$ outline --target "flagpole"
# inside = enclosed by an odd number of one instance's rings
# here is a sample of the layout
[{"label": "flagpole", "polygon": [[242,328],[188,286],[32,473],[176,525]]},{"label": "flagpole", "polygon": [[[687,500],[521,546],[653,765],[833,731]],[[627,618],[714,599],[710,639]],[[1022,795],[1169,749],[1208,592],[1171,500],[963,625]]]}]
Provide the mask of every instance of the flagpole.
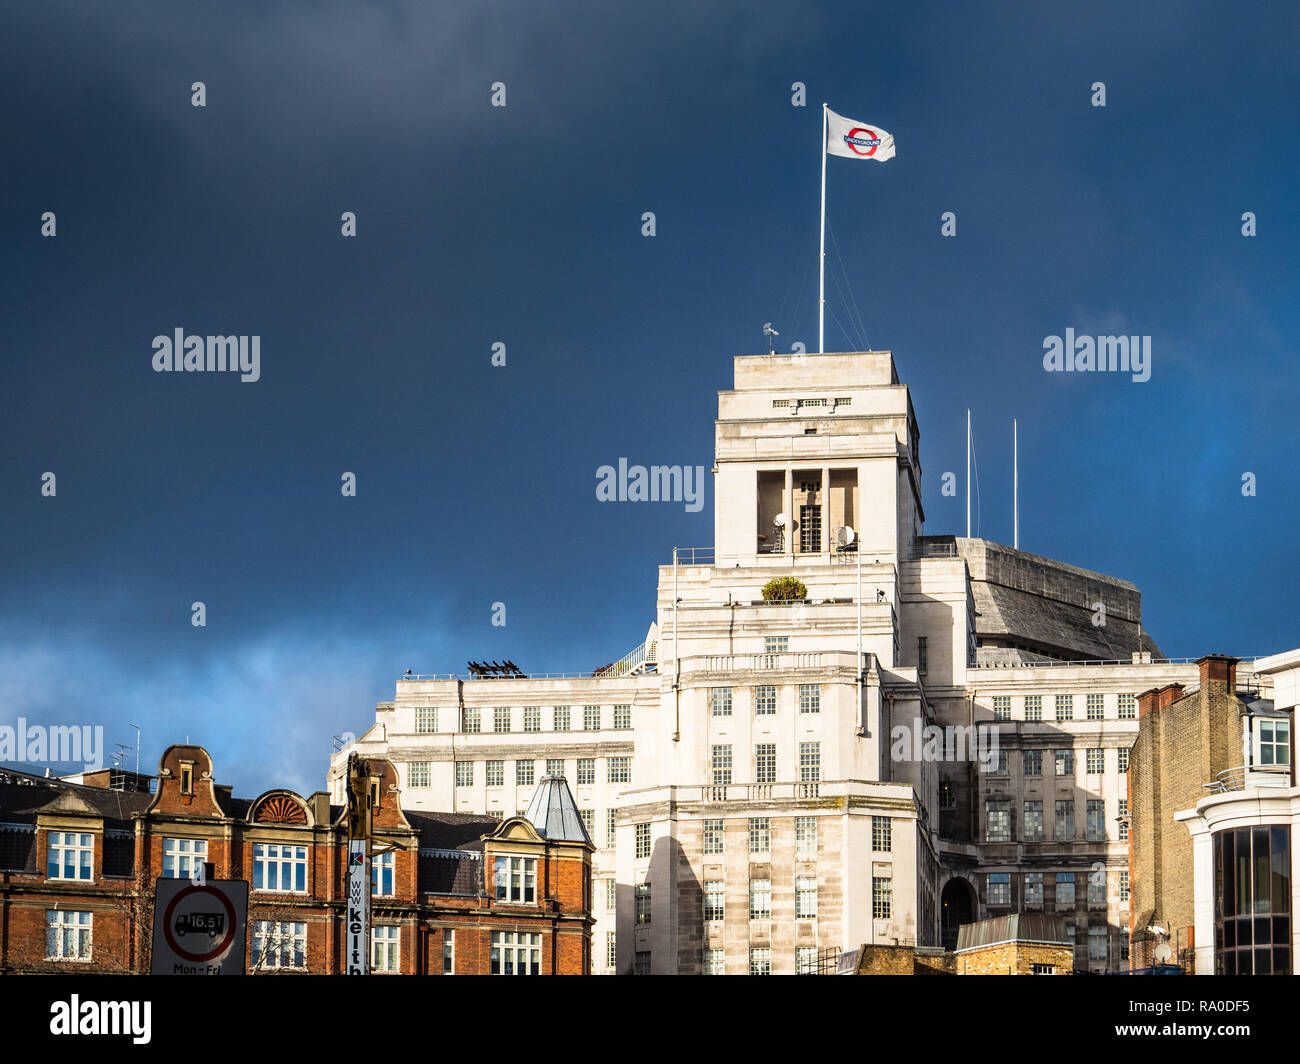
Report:
[{"label": "flagpole", "polygon": [[1013,547],[1018,550],[1018,432],[1017,421],[1013,417]]},{"label": "flagpole", "polygon": [[966,538],[970,538],[971,533],[970,492],[971,458],[971,422],[970,411],[968,407],[967,416],[966,465]]},{"label": "flagpole", "polygon": [[824,289],[826,174],[826,147],[828,123],[828,106],[823,102],[823,126],[821,136],[821,203],[820,226],[819,283],[819,353],[824,353],[824,308],[825,304]]}]

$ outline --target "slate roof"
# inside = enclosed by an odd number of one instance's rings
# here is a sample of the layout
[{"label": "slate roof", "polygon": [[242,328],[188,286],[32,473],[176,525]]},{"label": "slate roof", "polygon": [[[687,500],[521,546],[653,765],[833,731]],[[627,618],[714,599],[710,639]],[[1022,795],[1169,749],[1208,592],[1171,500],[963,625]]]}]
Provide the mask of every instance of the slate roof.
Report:
[{"label": "slate roof", "polygon": [[955,952],[1007,942],[1039,943],[1073,947],[1073,941],[1066,931],[1065,917],[1040,913],[1017,913],[960,926]]},{"label": "slate roof", "polygon": [[591,842],[564,777],[548,775],[542,778],[535,790],[525,815],[541,835],[551,841],[562,841]]}]

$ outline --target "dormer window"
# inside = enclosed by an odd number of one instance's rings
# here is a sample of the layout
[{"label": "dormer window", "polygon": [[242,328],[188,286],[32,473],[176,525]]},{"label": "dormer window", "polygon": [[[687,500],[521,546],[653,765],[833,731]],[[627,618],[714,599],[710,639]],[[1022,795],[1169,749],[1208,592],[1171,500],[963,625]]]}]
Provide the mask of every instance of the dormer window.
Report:
[{"label": "dormer window", "polygon": [[193,794],[193,762],[182,762],[180,766],[180,784],[181,794],[187,796]]},{"label": "dormer window", "polygon": [[1289,770],[1291,763],[1291,742],[1290,721],[1285,718],[1266,717],[1260,716],[1253,719],[1252,735],[1254,752],[1254,767],[1258,769]]}]

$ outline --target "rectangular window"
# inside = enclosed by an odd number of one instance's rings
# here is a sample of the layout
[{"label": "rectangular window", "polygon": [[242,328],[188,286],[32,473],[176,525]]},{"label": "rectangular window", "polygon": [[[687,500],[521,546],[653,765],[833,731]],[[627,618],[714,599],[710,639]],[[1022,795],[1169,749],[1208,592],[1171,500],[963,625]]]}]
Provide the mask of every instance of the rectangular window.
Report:
[{"label": "rectangular window", "polygon": [[764,653],[767,655],[774,655],[787,653],[789,649],[789,636],[767,636],[764,640]]},{"label": "rectangular window", "polygon": [[821,775],[820,746],[819,742],[802,742],[799,747],[800,767],[800,782],[815,782],[820,780]]},{"label": "rectangular window", "polygon": [[307,889],[307,846],[276,844],[255,844],[253,848],[253,889],[258,891],[304,893]]},{"label": "rectangular window", "polygon": [[535,733],[541,731],[541,707],[537,706],[525,706],[523,709],[523,731]]},{"label": "rectangular window", "polygon": [[761,784],[768,784],[776,782],[776,744],[758,744],[755,748],[755,782]]},{"label": "rectangular window", "polygon": [[1119,900],[1121,904],[1128,902],[1130,897],[1129,872],[1126,868],[1119,871]]},{"label": "rectangular window", "polygon": [[378,973],[400,973],[400,953],[399,928],[395,926],[373,926],[372,931],[372,949],[371,970]]},{"label": "rectangular window", "polygon": [[710,714],[715,717],[732,715],[732,689],[728,687],[710,688]]},{"label": "rectangular window", "polygon": [[755,715],[775,715],[777,708],[776,687],[771,685],[761,685],[755,688]]},{"label": "rectangular window", "polygon": [[615,969],[617,964],[616,941],[616,932],[605,932],[606,951],[605,964],[606,968],[611,970]]},{"label": "rectangular window", "polygon": [[481,710],[476,707],[464,707],[462,715],[462,732],[467,733],[479,733],[481,730]]},{"label": "rectangular window", "polygon": [[616,730],[632,730],[632,713],[630,704],[624,704],[622,705],[615,705],[613,709],[613,728]]},{"label": "rectangular window", "polygon": [[455,781],[457,787],[472,786],[474,781],[474,762],[468,761],[459,761],[454,763],[455,769]]},{"label": "rectangular window", "polygon": [[801,946],[796,948],[796,975],[817,975],[818,949],[814,946]]},{"label": "rectangular window", "polygon": [[649,883],[635,884],[634,895],[634,906],[635,924],[640,925],[647,925],[651,923],[651,887]]},{"label": "rectangular window", "polygon": [[253,970],[294,969],[306,969],[307,924],[303,922],[285,921],[255,921],[252,926],[252,948]]},{"label": "rectangular window", "polygon": [[1089,948],[1089,962],[1104,962],[1108,959],[1107,954],[1107,929],[1104,925],[1099,927],[1090,927],[1088,936]]},{"label": "rectangular window", "polygon": [[1122,748],[1118,750],[1118,770],[1120,774],[1126,774],[1129,770],[1130,752],[1130,748]]},{"label": "rectangular window", "polygon": [[1074,754],[1072,749],[1057,749],[1055,753],[1055,776],[1060,777],[1072,777],[1074,773]]},{"label": "rectangular window", "polygon": [[1092,721],[1104,720],[1104,706],[1103,695],[1099,694],[1088,694],[1086,697],[1086,719]]},{"label": "rectangular window", "polygon": [[546,761],[546,775],[552,777],[565,777],[565,763],[563,759],[558,759],[548,758]]},{"label": "rectangular window", "polygon": [[1128,799],[1120,799],[1118,805],[1119,811],[1119,815],[1117,823],[1118,829],[1118,837],[1119,841],[1128,841],[1129,835]]},{"label": "rectangular window", "polygon": [[820,686],[816,684],[800,684],[798,689],[799,699],[799,713],[820,713]]},{"label": "rectangular window", "polygon": [[1094,870],[1088,874],[1088,885],[1087,892],[1089,906],[1099,905],[1104,906],[1106,903],[1107,877],[1104,870]]},{"label": "rectangular window", "polygon": [[89,833],[50,831],[48,835],[47,878],[56,879],[90,881],[93,873],[93,835]]},{"label": "rectangular window", "polygon": [[395,892],[395,855],[392,851],[372,857],[371,863],[372,877],[372,895],[382,897],[392,897]]},{"label": "rectangular window", "polygon": [[988,770],[990,775],[995,776],[1007,776],[1009,772],[1008,752],[1005,750],[998,750],[992,761],[992,763]]},{"label": "rectangular window", "polygon": [[795,918],[813,919],[817,917],[818,901],[818,886],[816,877],[797,877],[795,883]]},{"label": "rectangular window", "polygon": [[1043,838],[1043,823],[1042,804],[1041,800],[1024,802],[1024,842],[1041,842]]},{"label": "rectangular window", "polygon": [[993,719],[998,722],[1011,720],[1011,700],[1010,696],[994,696],[993,701]]},{"label": "rectangular window", "polygon": [[88,962],[92,959],[93,914],[88,911],[46,910],[46,942],[45,959]]},{"label": "rectangular window", "polygon": [[990,842],[1004,842],[1010,840],[1010,826],[1009,803],[1006,799],[988,800],[986,806],[986,840]]},{"label": "rectangular window", "polygon": [[408,762],[407,767],[408,787],[414,789],[431,787],[431,762]]},{"label": "rectangular window", "polygon": [[504,786],[504,760],[489,760],[485,762],[485,783],[487,787],[500,787]]},{"label": "rectangular window", "polygon": [[876,852],[892,852],[892,818],[884,816],[872,816],[872,849]]},{"label": "rectangular window", "polygon": [[609,757],[607,763],[607,783],[630,783],[630,757]]},{"label": "rectangular window", "polygon": [[940,809],[955,809],[957,804],[955,787],[952,781],[946,780],[941,780],[939,786],[939,805]]},{"label": "rectangular window", "polygon": [[732,747],[728,745],[713,745],[711,753],[712,781],[714,785],[725,785],[732,783]]},{"label": "rectangular window", "polygon": [[1074,719],[1074,700],[1072,695],[1056,695],[1054,702],[1054,707],[1055,719],[1058,721],[1069,721]]},{"label": "rectangular window", "polygon": [[579,786],[594,785],[595,781],[595,758],[579,758],[577,761],[577,783]]},{"label": "rectangular window", "polygon": [[1090,748],[1086,750],[1086,773],[1089,775],[1100,775],[1104,773],[1104,748]]},{"label": "rectangular window", "polygon": [[541,933],[492,931],[490,941],[490,975],[541,975]]},{"label": "rectangular window", "polygon": [[1026,906],[1041,906],[1043,902],[1043,873],[1027,873],[1024,878],[1024,900]]},{"label": "rectangular window", "polygon": [[717,880],[705,881],[704,890],[704,920],[708,922],[723,921],[725,914],[725,901],[724,882]]},{"label": "rectangular window", "polygon": [[420,734],[436,733],[438,719],[436,707],[417,707],[415,711],[415,733]]},{"label": "rectangular window", "polygon": [[1010,873],[992,873],[988,875],[987,888],[987,905],[992,906],[1007,906],[1011,905],[1010,878]]},{"label": "rectangular window", "polygon": [[535,762],[531,760],[516,762],[516,786],[532,786],[535,781]]},{"label": "rectangular window", "polygon": [[1054,976],[1056,973],[1055,965],[1035,963],[1031,965],[1031,975],[1038,976]]},{"label": "rectangular window", "polygon": [[892,878],[886,877],[873,877],[872,905],[873,917],[879,919],[888,919],[892,917]]},{"label": "rectangular window", "polygon": [[1022,752],[1023,764],[1023,774],[1027,777],[1042,777],[1042,750],[1036,749],[1031,750],[1027,749]]},{"label": "rectangular window", "polygon": [[705,949],[704,954],[704,975],[725,975],[725,954],[723,949]]},{"label": "rectangular window", "polygon": [[800,854],[810,854],[815,855],[817,851],[817,823],[815,817],[807,816],[796,817],[796,852]]},{"label": "rectangular window", "polygon": [[511,729],[511,710],[507,707],[496,707],[493,712],[493,729],[495,733],[508,733]]},{"label": "rectangular window", "polygon": [[1118,718],[1122,720],[1130,720],[1136,718],[1136,698],[1134,694],[1130,693],[1121,693],[1118,697]]},{"label": "rectangular window", "polygon": [[749,972],[751,976],[767,976],[771,974],[771,948],[750,948]]},{"label": "rectangular window", "polygon": [[749,850],[751,854],[769,853],[771,848],[771,839],[770,818],[763,817],[748,819],[748,830]]},{"label": "rectangular window", "polygon": [[444,929],[443,934],[443,959],[442,968],[443,974],[448,975],[454,974],[454,931],[451,929]]},{"label": "rectangular window", "polygon": [[634,954],[634,961],[633,974],[637,976],[650,976],[652,971],[651,964],[651,953],[648,951],[636,951]]},{"label": "rectangular window", "polygon": [[651,853],[651,825],[647,823],[637,823],[635,827],[635,858],[640,859],[649,858]]},{"label": "rectangular window", "polygon": [[749,916],[751,920],[758,919],[771,919],[771,883],[769,879],[752,879],[750,883],[750,909]]},{"label": "rectangular window", "polygon": [[1025,720],[1028,722],[1041,722],[1043,718],[1042,713],[1042,695],[1027,695],[1025,698]]},{"label": "rectangular window", "polygon": [[917,642],[917,666],[919,675],[926,675],[928,668],[928,654],[927,637],[918,637]]},{"label": "rectangular window", "polygon": [[553,712],[553,731],[558,732],[569,732],[571,728],[571,706],[555,706]]},{"label": "rectangular window", "polygon": [[616,847],[616,810],[612,809],[607,811],[606,832],[606,848],[612,849]]},{"label": "rectangular window", "polygon": [[601,727],[601,706],[586,705],[583,709],[583,728],[587,731],[598,731]]},{"label": "rectangular window", "polygon": [[706,855],[722,854],[724,850],[724,840],[723,821],[719,819],[707,819],[702,822],[702,853]]},{"label": "rectangular window", "polygon": [[162,872],[163,878],[174,878],[191,879],[196,866],[205,864],[207,857],[207,841],[182,838],[164,838]]},{"label": "rectangular window", "polygon": [[1060,872],[1056,874],[1056,902],[1058,907],[1073,907],[1075,903],[1075,882],[1074,873]]},{"label": "rectangular window", "polygon": [[519,904],[535,904],[536,898],[537,861],[533,858],[499,856],[494,859],[494,877],[495,901]]},{"label": "rectangular window", "polygon": [[1073,839],[1075,834],[1074,815],[1074,800],[1057,800],[1055,804],[1055,841],[1065,841]]},{"label": "rectangular window", "polygon": [[588,839],[595,840],[595,811],[590,809],[583,809],[578,812]]},{"label": "rectangular window", "polygon": [[1086,836],[1089,841],[1104,841],[1106,837],[1105,826],[1105,812],[1103,800],[1089,799],[1086,806]]},{"label": "rectangular window", "polygon": [[1258,766],[1262,768],[1290,766],[1290,722],[1279,718],[1257,718],[1258,747]]},{"label": "rectangular window", "polygon": [[606,913],[615,913],[617,908],[617,881],[613,878],[605,879]]}]

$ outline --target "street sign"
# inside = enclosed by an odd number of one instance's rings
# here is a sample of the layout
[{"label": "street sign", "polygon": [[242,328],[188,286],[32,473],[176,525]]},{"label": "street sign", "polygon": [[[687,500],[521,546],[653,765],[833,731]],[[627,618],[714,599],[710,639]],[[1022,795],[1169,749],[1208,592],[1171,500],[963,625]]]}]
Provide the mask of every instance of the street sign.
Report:
[{"label": "street sign", "polygon": [[239,880],[195,882],[188,879],[163,878],[156,881],[152,947],[151,974],[203,975],[244,974],[246,950],[248,882]]},{"label": "street sign", "polygon": [[366,839],[354,839],[349,842],[348,853],[348,879],[346,925],[346,950],[345,955],[346,975],[369,975],[370,950],[369,935],[370,911],[370,858],[367,853],[369,844]]}]

